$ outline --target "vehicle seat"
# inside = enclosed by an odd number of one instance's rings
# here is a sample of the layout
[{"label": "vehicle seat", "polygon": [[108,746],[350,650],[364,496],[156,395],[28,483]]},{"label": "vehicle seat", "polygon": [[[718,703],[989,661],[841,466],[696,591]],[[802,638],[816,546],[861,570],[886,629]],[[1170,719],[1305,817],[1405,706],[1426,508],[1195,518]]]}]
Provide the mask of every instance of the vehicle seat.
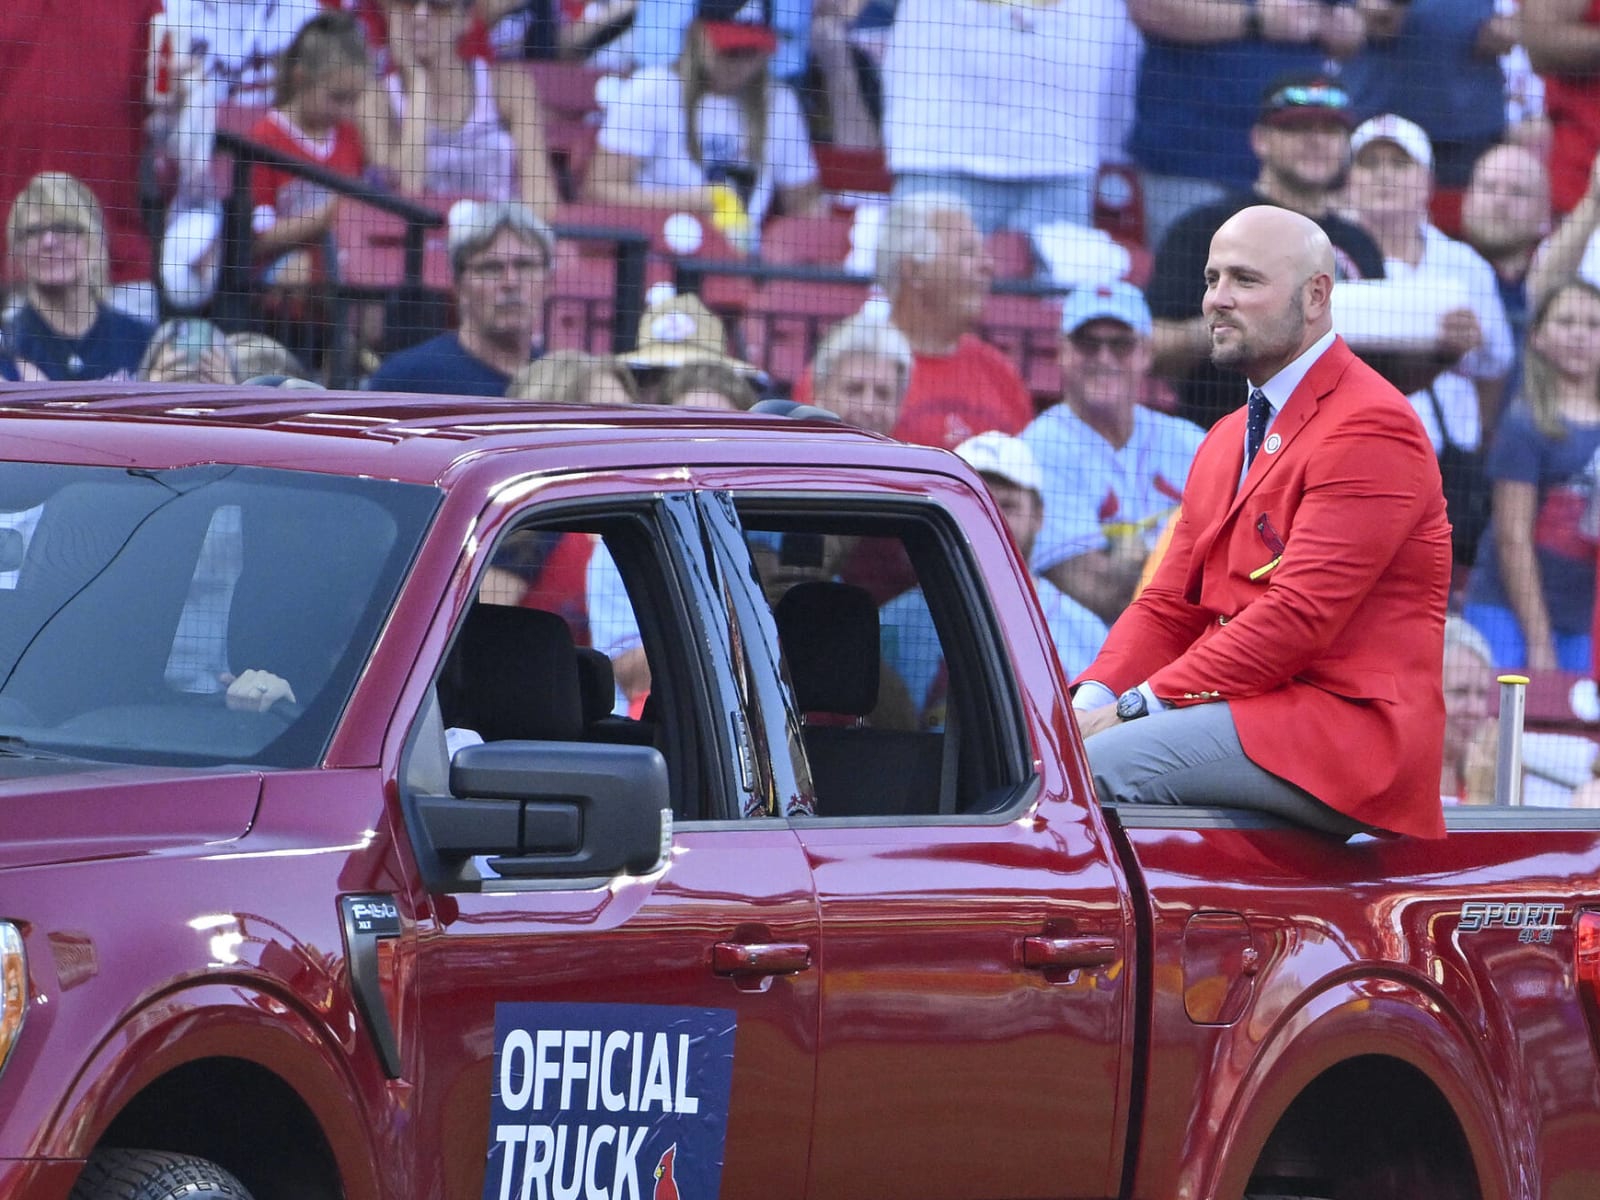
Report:
[{"label": "vehicle seat", "polygon": [[872,729],[866,722],[878,702],[881,673],[878,610],[866,589],[833,581],[812,581],[791,586],[774,610],[777,628],[804,725],[804,740],[813,777],[817,816],[903,815],[938,811],[942,762],[942,733]]},{"label": "vehicle seat", "polygon": [[609,744],[654,745],[655,722],[640,721],[614,714],[617,696],[614,667],[608,655],[595,647],[581,647],[577,650],[580,686],[582,696],[585,740]]},{"label": "vehicle seat", "polygon": [[583,738],[584,713],[577,652],[567,623],[555,613],[512,606],[478,604],[468,613],[439,683],[439,702],[445,727],[471,729],[488,742],[506,740],[578,741]]}]

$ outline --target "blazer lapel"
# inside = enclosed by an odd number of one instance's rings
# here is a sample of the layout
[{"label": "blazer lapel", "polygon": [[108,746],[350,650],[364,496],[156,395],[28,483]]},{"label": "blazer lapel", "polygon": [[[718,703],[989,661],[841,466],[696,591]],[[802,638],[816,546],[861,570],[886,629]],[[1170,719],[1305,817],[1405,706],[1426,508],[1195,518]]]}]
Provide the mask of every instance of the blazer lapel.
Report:
[{"label": "blazer lapel", "polygon": [[1317,411],[1320,399],[1334,388],[1352,356],[1344,341],[1336,336],[1334,342],[1309,370],[1272,423],[1267,438],[1269,444],[1275,436],[1279,440],[1271,451],[1264,447],[1250,467],[1229,508],[1230,515],[1269,477],[1278,462]]}]

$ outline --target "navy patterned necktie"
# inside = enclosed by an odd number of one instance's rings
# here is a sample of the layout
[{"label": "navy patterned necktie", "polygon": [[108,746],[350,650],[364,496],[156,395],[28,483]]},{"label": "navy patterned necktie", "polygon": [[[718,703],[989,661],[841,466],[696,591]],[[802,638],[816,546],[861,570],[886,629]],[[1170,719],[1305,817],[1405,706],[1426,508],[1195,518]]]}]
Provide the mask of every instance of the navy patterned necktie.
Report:
[{"label": "navy patterned necktie", "polygon": [[1269,401],[1260,389],[1253,389],[1249,397],[1246,439],[1246,453],[1245,464],[1248,471],[1261,447],[1272,411]]}]

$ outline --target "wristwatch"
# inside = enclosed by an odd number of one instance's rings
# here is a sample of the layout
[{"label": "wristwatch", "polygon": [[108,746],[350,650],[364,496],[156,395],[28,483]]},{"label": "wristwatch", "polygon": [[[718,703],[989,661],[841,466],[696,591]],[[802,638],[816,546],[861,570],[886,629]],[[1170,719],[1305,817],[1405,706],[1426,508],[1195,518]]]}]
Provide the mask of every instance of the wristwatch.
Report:
[{"label": "wristwatch", "polygon": [[1147,700],[1143,692],[1136,687],[1121,694],[1116,701],[1116,714],[1120,721],[1129,721],[1147,716],[1149,712]]}]

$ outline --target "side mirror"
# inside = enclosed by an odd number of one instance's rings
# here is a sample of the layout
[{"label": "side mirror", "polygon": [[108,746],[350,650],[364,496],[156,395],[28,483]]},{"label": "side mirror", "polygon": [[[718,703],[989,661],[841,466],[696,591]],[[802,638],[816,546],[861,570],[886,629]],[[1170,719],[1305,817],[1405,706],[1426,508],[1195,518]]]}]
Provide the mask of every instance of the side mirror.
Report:
[{"label": "side mirror", "polygon": [[455,754],[450,770],[451,797],[420,796],[417,810],[436,852],[445,859],[486,855],[499,875],[512,878],[589,878],[650,871],[661,862],[670,833],[670,800],[666,764],[661,754],[651,747],[559,742],[505,741],[465,747]]}]

